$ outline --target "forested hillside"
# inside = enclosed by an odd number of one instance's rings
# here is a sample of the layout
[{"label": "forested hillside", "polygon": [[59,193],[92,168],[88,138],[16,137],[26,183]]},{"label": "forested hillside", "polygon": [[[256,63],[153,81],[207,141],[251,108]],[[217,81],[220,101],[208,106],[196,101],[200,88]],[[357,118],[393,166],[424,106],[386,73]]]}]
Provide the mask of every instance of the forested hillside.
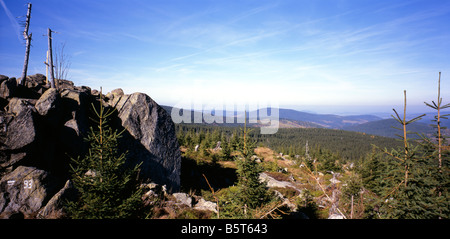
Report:
[{"label": "forested hillside", "polygon": [[[449,178],[449,147],[445,146],[438,152],[438,146],[430,140],[411,142],[400,141],[395,139],[339,130],[323,129],[280,129],[275,135],[261,135],[254,131],[245,134],[241,128],[194,125],[177,125],[177,135],[183,152],[181,182],[183,191],[198,194],[205,198],[216,202],[220,210],[215,217],[226,218],[372,218],[450,218],[448,195]],[[233,186],[242,181],[242,156],[241,151],[247,141],[253,141],[258,147],[247,156],[247,162],[253,165],[245,170],[258,173],[265,184],[254,184],[256,188],[266,187],[270,196],[249,209],[240,199],[241,186]]]},{"label": "forested hillside", "polygon": [[[289,109],[278,108],[278,117],[280,121],[279,128],[327,128],[340,129],[344,127],[356,125],[373,121],[381,120],[381,118],[373,115],[357,115],[343,116],[332,114],[320,114],[310,113]],[[236,123],[239,122],[243,122],[243,119],[261,120],[261,109],[248,113],[246,117],[244,112],[233,111],[231,115],[234,117],[234,123],[228,122],[221,126],[229,126],[233,127],[238,126],[243,126],[243,123]],[[186,123],[199,123],[193,121],[197,114],[200,118],[203,114],[201,111],[184,109],[181,110],[177,108],[169,106],[162,106],[169,114],[173,109],[176,114],[184,115],[185,113],[190,115],[190,122],[183,122]],[[222,122],[226,122],[225,118],[226,112],[217,111],[213,113],[218,116],[223,116]],[[268,115],[272,115],[272,108],[268,108],[263,110],[267,112]],[[257,123],[248,123],[248,126],[253,127],[261,126]],[[205,124],[204,120],[201,122]]]},{"label": "forested hillside", "polygon": [[[393,118],[369,122],[357,125],[349,126],[343,128],[343,130],[353,131],[382,136],[395,138],[399,134],[400,130],[395,129],[394,127],[398,127],[397,123]],[[409,135],[412,138],[419,138],[419,136],[414,133],[421,133],[430,136],[434,133],[434,129],[428,124],[423,123],[419,122],[415,122],[410,124],[408,130],[412,132],[415,132]]]},{"label": "forested hillside", "polygon": [[303,121],[312,122],[327,128],[341,128],[345,126],[354,125],[368,122],[373,121],[380,120],[381,118],[371,115],[360,115],[342,116],[331,114],[316,114],[304,112],[288,109],[279,109],[280,118]]},{"label": "forested hillside", "polygon": [[[340,156],[346,160],[357,160],[363,157],[372,150],[372,145],[376,145],[382,148],[394,146],[400,146],[402,143],[395,139],[361,133],[321,128],[280,128],[276,134],[260,134],[258,130],[253,130],[250,134],[256,141],[258,145],[268,147],[279,153],[293,156],[298,155],[303,155],[305,152],[305,146],[308,141],[310,150],[319,151],[330,151]],[[204,144],[211,146],[220,140],[222,144],[236,144],[239,134],[239,127],[227,127],[187,124],[176,124],[178,136],[185,144],[194,145],[199,144],[200,148]]]},{"label": "forested hillside", "polygon": [[[442,123],[446,115],[441,113],[441,109],[449,108],[450,104],[443,105],[438,90],[438,103],[425,104],[437,111],[432,127],[417,121],[424,120],[425,114],[406,118],[406,91],[404,91],[403,117],[394,108],[395,118],[364,123],[349,128],[360,132],[320,128],[280,128],[276,134],[260,134],[254,129],[249,131],[245,128],[209,126],[202,124],[177,124],[177,137],[184,153],[183,163],[185,184],[181,186],[185,190],[205,190],[194,186],[201,182],[201,175],[214,175],[215,189],[208,183],[214,198],[230,218],[263,218],[269,215],[275,218],[281,215],[270,213],[280,209],[284,215],[312,218],[369,218],[434,219],[450,217],[449,187],[450,183],[449,159],[450,149],[446,136],[447,130]],[[255,199],[251,213],[247,211],[247,204],[233,198],[242,197],[243,187],[249,193],[244,200]],[[260,202],[256,199],[264,187],[268,188],[272,195]],[[241,183],[250,181],[249,175],[259,175],[262,185],[254,181],[251,185]],[[248,146],[252,141],[259,147],[249,152]],[[338,117],[337,126],[342,128],[342,123],[354,123],[344,121]],[[222,205],[214,190],[222,192]],[[216,169],[226,169],[229,174],[220,174]],[[377,136],[366,133],[381,134],[397,138]],[[230,170],[236,169],[236,178]],[[276,200],[273,195],[277,195],[282,202]],[[235,187],[236,180],[241,186]],[[414,131],[422,134],[414,136]],[[283,211],[282,206],[290,208]]]}]

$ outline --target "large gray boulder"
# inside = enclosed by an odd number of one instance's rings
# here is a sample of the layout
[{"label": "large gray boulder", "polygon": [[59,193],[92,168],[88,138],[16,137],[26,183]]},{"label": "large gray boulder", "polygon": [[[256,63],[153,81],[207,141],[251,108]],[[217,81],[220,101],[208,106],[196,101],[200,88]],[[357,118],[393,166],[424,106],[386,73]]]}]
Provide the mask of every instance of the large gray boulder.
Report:
[{"label": "large gray boulder", "polygon": [[5,114],[0,116],[1,120],[0,135],[0,177],[4,174],[10,172],[14,166],[19,164],[27,155],[32,154],[32,147],[36,139],[36,132],[33,113],[35,109],[22,105],[22,100],[18,100],[11,112]]},{"label": "large gray boulder", "polygon": [[47,90],[42,94],[42,95],[37,101],[35,105],[35,107],[37,111],[40,115],[44,116],[50,113],[58,111],[57,107],[59,106],[60,102],[60,96],[56,88],[51,88]]},{"label": "large gray boulder", "polygon": [[202,197],[194,207],[194,209],[199,210],[207,211],[211,211],[215,213],[218,213],[217,208],[217,204],[209,201],[207,201],[204,199]]},{"label": "large gray boulder", "polygon": [[162,185],[167,185],[168,191],[178,191],[180,186],[181,155],[175,132],[175,126],[169,114],[146,94],[140,93],[134,93],[130,95],[117,95],[114,100],[115,104],[121,124],[126,130],[122,143],[127,146],[129,155],[134,164],[142,163],[141,169],[141,177],[150,179],[150,180]]},{"label": "large gray boulder", "polygon": [[0,75],[0,83],[1,83],[5,80],[9,79],[10,78],[4,75]]},{"label": "large gray boulder", "polygon": [[171,195],[175,198],[176,202],[180,204],[181,205],[185,205],[189,207],[192,207],[192,197],[185,193],[175,193]]},{"label": "large gray boulder", "polygon": [[38,211],[41,207],[45,205],[48,200],[54,193],[57,185],[50,175],[46,171],[31,167],[20,166],[12,172],[3,177],[0,182],[0,212],[2,212],[0,217],[7,218],[11,215],[19,213],[23,214],[25,216],[32,214]]},{"label": "large gray boulder", "polygon": [[24,85],[26,88],[31,89],[36,92],[40,94],[42,94],[47,88],[48,90],[49,85],[47,85],[46,76],[42,74],[36,74],[34,75],[28,75],[25,80]]},{"label": "large gray boulder", "polygon": [[296,188],[291,182],[283,181],[279,181],[270,176],[266,173],[265,174],[264,172],[259,175],[259,180],[262,182],[266,182],[268,187],[274,187],[285,188],[287,187]]},{"label": "large gray boulder", "polygon": [[13,97],[17,88],[17,85],[16,80],[14,77],[5,79],[3,76],[0,85],[0,98],[7,99]]},{"label": "large gray boulder", "polygon": [[6,140],[2,146],[6,146],[9,150],[15,150],[23,148],[29,145],[34,142],[36,134],[35,126],[33,118],[34,108],[29,108],[25,106],[20,105],[15,107],[12,113],[16,115],[11,118],[5,129],[6,135]]},{"label": "large gray boulder", "polygon": [[64,203],[69,200],[74,200],[76,197],[76,191],[73,186],[73,183],[69,180],[67,180],[63,188],[57,192],[39,212],[36,218],[50,219],[63,217],[65,213],[64,208]]}]

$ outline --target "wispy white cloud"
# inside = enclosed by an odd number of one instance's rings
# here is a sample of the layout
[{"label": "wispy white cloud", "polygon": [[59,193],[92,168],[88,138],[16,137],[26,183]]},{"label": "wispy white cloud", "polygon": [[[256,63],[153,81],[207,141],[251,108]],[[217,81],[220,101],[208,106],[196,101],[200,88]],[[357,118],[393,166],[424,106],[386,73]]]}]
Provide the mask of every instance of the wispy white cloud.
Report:
[{"label": "wispy white cloud", "polygon": [[[212,80],[216,84],[222,80],[230,83],[217,88],[227,92],[235,91],[239,82],[245,81],[254,87],[259,85],[263,89],[271,89],[271,82],[276,82],[280,85],[289,85],[289,88],[265,94],[277,99],[285,103],[293,101],[308,104],[318,103],[325,104],[332,97],[335,103],[353,104],[356,99],[364,98],[368,103],[379,96],[391,92],[379,90],[381,84],[390,84],[392,93],[403,88],[406,81],[411,85],[411,76],[426,71],[425,67],[420,69],[405,60],[404,54],[415,55],[421,54],[421,44],[429,39],[406,36],[398,33],[409,23],[416,20],[420,17],[433,17],[433,14],[418,14],[416,18],[412,17],[408,19],[401,17],[387,21],[379,22],[358,27],[350,26],[342,31],[332,30],[318,30],[304,34],[302,26],[321,24],[333,18],[333,16],[322,19],[314,19],[308,22],[289,25],[278,28],[267,28],[262,31],[245,31],[236,27],[236,39],[185,55],[175,57],[161,65],[167,65],[161,69],[168,70],[189,67],[194,68],[194,77]],[[305,35],[306,39],[294,40],[283,45],[272,45],[268,47],[253,47],[267,39],[275,39],[282,34],[284,38],[290,38],[299,33]],[[218,89],[211,86],[202,85],[202,90],[209,89]],[[214,96],[202,93],[203,97],[213,100]],[[208,29],[204,29],[204,34],[208,34]],[[391,100],[387,98],[383,103]]]},{"label": "wispy white cloud", "polygon": [[207,16],[219,10],[215,9],[205,9],[207,10],[196,12],[194,13],[186,16],[176,17],[176,19],[169,22],[164,28],[164,30],[160,33],[165,35],[172,34],[173,31],[178,32],[180,28],[182,28],[186,26],[189,22],[196,20],[204,16]]},{"label": "wispy white cloud", "polygon": [[21,36],[19,23],[17,21],[17,19],[16,19],[8,8],[3,0],[0,0],[0,4],[1,4],[7,16],[10,21],[12,27],[16,33],[17,34],[17,38],[19,42],[22,42],[22,38]]},{"label": "wispy white cloud", "polygon": [[[135,0],[124,8],[111,3],[85,10],[87,14],[80,17],[76,14],[54,16],[54,21],[60,23],[60,31],[71,29],[60,36],[67,36],[73,47],[74,64],[71,73],[76,84],[86,84],[95,88],[101,86],[106,90],[120,87],[129,92],[142,91],[161,101],[172,99],[188,94],[201,98],[206,102],[232,97],[236,99],[277,99],[283,103],[308,104],[350,104],[356,101],[362,102],[379,101],[388,102],[397,91],[401,94],[404,86],[413,97],[413,89],[427,89],[424,83],[427,76],[435,71],[449,69],[446,57],[450,49],[444,44],[450,40],[448,29],[439,29],[444,23],[437,24],[436,19],[447,20],[450,7],[418,7],[417,1],[394,4],[387,2],[368,3],[368,7],[360,4],[346,8],[332,2],[325,6],[320,2],[315,11],[304,10],[305,4],[294,1],[262,2],[225,4],[216,2],[163,4]],[[443,54],[441,65],[433,56]],[[0,1],[5,10],[4,0]]]},{"label": "wispy white cloud", "polygon": [[228,23],[228,24],[232,24],[243,20],[249,17],[260,13],[274,8],[278,6],[279,6],[279,4],[275,2],[276,3],[273,3],[262,6],[257,7],[244,12],[233,17],[232,17]]}]

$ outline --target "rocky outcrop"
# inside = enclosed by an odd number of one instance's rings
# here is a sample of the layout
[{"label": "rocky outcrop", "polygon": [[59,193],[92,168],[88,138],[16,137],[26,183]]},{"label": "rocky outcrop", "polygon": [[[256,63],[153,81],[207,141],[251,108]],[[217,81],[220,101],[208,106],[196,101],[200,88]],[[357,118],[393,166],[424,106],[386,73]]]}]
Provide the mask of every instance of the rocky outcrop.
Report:
[{"label": "rocky outcrop", "polygon": [[54,195],[48,202],[45,207],[42,208],[39,212],[37,216],[37,218],[49,219],[53,219],[62,217],[64,214],[63,207],[63,203],[67,200],[75,200],[76,198],[76,191],[73,186],[72,182],[69,180],[67,180],[63,188]]},{"label": "rocky outcrop", "polygon": [[200,198],[200,199],[196,205],[195,204],[194,209],[199,210],[207,211],[211,211],[215,213],[217,213],[217,204],[206,200],[202,198]]},{"label": "rocky outcrop", "polygon": [[41,116],[45,116],[49,114],[50,113],[58,113],[60,102],[60,96],[58,90],[54,88],[53,88],[46,90],[42,95],[37,101],[35,105],[35,107],[37,111]]},{"label": "rocky outcrop", "polygon": [[21,214],[27,216],[34,214],[39,211],[40,208],[43,207],[48,200],[55,191],[58,185],[57,181],[53,180],[51,176],[48,172],[32,167],[19,166],[12,172],[6,175],[1,179],[0,184],[1,189],[0,194],[0,211],[2,211],[0,217],[7,218],[15,214]]},{"label": "rocky outcrop", "polygon": [[276,187],[283,188],[290,187],[295,189],[296,188],[291,182],[283,181],[279,181],[270,176],[266,173],[261,173],[259,176],[259,180],[262,182],[266,182],[268,187],[272,188]]},{"label": "rocky outcrop", "polygon": [[175,198],[176,202],[182,205],[185,205],[189,207],[192,207],[192,199],[188,194],[184,193],[174,193],[172,196]]},{"label": "rocky outcrop", "polygon": [[[20,214],[26,217],[39,215],[42,219],[60,213],[61,200],[68,197],[71,191],[69,170],[70,158],[82,157],[88,150],[88,146],[84,139],[88,134],[89,128],[96,125],[90,118],[95,118],[91,104],[99,105],[100,93],[85,86],[75,86],[71,81],[57,80],[57,89],[49,88],[44,75],[37,74],[27,77],[24,85],[17,85],[16,79],[0,75],[0,214],[4,217],[15,217]],[[181,157],[173,123],[169,114],[147,95],[140,93],[127,95],[119,88],[102,97],[104,106],[116,111],[110,117],[111,127],[124,132],[119,141],[119,151],[128,153],[127,164],[134,165],[141,163],[140,176],[141,181],[149,181],[166,186],[169,192],[177,192],[180,186],[180,177]],[[33,180],[32,189],[26,189],[24,185],[27,180]]]},{"label": "rocky outcrop", "polygon": [[131,146],[133,150],[129,152],[130,158],[134,159],[135,164],[142,162],[141,170],[141,174],[151,176],[152,179],[168,186],[168,191],[176,191],[179,189],[180,181],[179,173],[181,169],[181,155],[179,150],[172,150],[179,147],[177,139],[173,137],[167,137],[167,135],[175,135],[175,130],[174,125],[169,114],[147,95],[140,93],[134,93],[130,95],[124,95],[123,92],[119,95],[115,95],[110,104],[118,110],[118,117],[121,121],[121,126],[127,129],[127,134],[123,139],[123,145]]}]

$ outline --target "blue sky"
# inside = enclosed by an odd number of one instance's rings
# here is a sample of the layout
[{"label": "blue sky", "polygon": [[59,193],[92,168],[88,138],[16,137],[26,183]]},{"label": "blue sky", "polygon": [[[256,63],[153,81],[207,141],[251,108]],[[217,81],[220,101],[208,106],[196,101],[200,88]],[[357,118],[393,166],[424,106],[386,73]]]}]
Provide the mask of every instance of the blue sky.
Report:
[{"label": "blue sky", "polygon": [[[368,112],[389,111],[403,102],[403,90],[407,90],[408,102],[412,110],[436,98],[438,71],[442,72],[441,92],[445,102],[450,102],[450,27],[450,0],[404,1],[333,0],[227,1],[210,1],[96,0],[42,0],[33,2],[32,17],[30,28],[33,37],[28,74],[45,73],[46,31],[48,27],[57,32],[54,36],[54,45],[65,43],[65,50],[71,61],[69,77],[76,85],[87,85],[97,89],[102,86],[105,92],[121,87],[126,93],[141,92],[147,93],[159,104],[173,105],[189,101],[199,101],[204,104],[275,102],[283,107],[332,113],[364,111]],[[0,0],[0,74],[18,77],[21,73],[25,49],[21,35],[20,16],[26,15],[26,0]]]}]

